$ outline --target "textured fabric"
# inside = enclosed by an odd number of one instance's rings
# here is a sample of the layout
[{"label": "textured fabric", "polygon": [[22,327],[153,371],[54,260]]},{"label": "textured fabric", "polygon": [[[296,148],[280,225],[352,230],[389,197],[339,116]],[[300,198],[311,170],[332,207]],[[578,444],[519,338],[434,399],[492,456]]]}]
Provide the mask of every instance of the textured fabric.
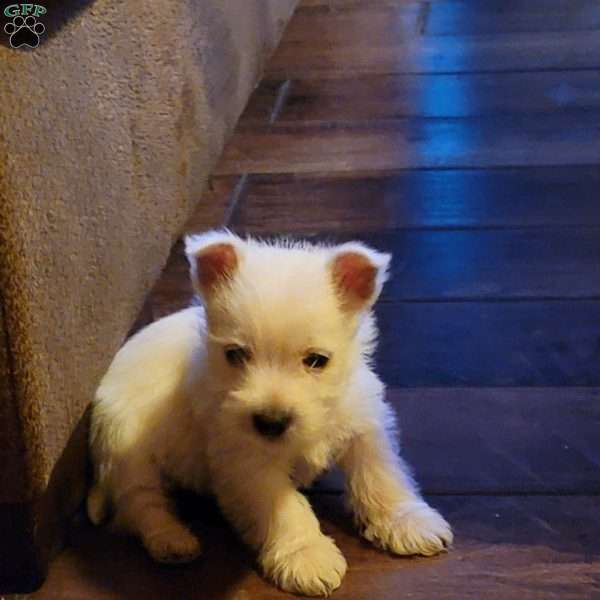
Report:
[{"label": "textured fabric", "polygon": [[183,0],[179,2],[97,1],[48,4],[45,34],[38,49],[25,51],[0,46],[0,297],[3,319],[0,359],[0,431],[3,447],[0,453],[0,503],[28,501],[43,493],[54,465],[142,303],[143,298],[163,266],[171,246],[199,196],[228,136],[259,76],[266,54],[275,46],[297,0]]}]

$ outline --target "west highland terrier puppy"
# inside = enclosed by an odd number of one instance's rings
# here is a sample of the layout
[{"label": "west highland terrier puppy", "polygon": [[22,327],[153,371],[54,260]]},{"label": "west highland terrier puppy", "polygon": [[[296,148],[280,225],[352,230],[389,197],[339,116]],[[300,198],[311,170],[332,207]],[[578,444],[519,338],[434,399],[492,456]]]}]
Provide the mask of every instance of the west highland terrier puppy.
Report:
[{"label": "west highland terrier puppy", "polygon": [[165,479],[201,493],[214,493],[221,509],[245,541],[256,550],[262,572],[283,590],[312,596],[327,595],[340,586],[348,565],[331,537],[324,535],[306,497],[298,491],[335,463],[345,472],[350,506],[362,535],[380,548],[398,555],[433,555],[447,549],[453,538],[449,524],[423,500],[397,451],[394,415],[384,399],[384,387],[372,369],[371,361],[377,334],[372,309],[386,279],[390,257],[356,242],[330,247],[288,242],[274,243],[244,240],[228,232],[212,232],[185,240],[193,283],[203,303],[154,322],[129,340],[116,356],[97,391],[92,418],[91,445],[96,477],[88,498],[88,514],[95,524],[111,515],[114,524],[138,535],[152,557],[161,562],[190,561],[200,553],[200,540],[174,515],[165,488]]}]

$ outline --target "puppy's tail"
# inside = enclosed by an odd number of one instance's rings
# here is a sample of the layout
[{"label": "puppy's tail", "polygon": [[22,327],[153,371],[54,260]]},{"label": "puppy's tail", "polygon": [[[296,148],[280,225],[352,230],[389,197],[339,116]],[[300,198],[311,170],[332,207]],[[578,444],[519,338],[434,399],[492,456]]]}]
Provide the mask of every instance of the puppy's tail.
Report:
[{"label": "puppy's tail", "polygon": [[106,492],[101,483],[96,482],[92,487],[87,497],[87,513],[90,520],[94,525],[99,525],[104,522],[108,515],[108,507],[109,501]]}]

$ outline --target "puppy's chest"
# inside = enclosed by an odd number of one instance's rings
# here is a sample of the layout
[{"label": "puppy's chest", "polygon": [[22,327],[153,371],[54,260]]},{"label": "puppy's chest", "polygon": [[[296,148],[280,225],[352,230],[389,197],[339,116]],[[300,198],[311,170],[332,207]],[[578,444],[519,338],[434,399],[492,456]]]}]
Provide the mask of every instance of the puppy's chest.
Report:
[{"label": "puppy's chest", "polygon": [[294,462],[292,473],[292,478],[299,487],[307,487],[311,485],[317,477],[330,468],[339,453],[339,448],[328,442],[323,442],[316,445],[307,452],[301,457]]},{"label": "puppy's chest", "polygon": [[173,429],[163,441],[159,461],[162,470],[165,475],[182,486],[200,493],[208,492],[209,484],[209,479],[206,454],[206,441],[202,431],[198,431],[198,422],[191,418],[179,423],[178,427]]}]

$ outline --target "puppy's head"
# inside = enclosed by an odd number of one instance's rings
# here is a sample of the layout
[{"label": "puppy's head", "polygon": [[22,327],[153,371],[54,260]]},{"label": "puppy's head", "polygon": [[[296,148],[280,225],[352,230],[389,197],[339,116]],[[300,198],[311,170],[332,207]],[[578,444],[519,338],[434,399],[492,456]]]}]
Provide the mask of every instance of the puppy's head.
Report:
[{"label": "puppy's head", "polygon": [[317,441],[364,354],[371,352],[373,332],[369,311],[379,295],[386,277],[390,256],[379,253],[359,243],[351,243],[333,247],[325,247],[285,242],[269,243],[242,239],[227,232],[213,232],[203,235],[186,238],[186,250],[191,267],[192,281],[206,308],[209,335],[207,356],[210,384],[220,399],[219,420],[247,443],[253,443],[278,451],[309,445]]}]

